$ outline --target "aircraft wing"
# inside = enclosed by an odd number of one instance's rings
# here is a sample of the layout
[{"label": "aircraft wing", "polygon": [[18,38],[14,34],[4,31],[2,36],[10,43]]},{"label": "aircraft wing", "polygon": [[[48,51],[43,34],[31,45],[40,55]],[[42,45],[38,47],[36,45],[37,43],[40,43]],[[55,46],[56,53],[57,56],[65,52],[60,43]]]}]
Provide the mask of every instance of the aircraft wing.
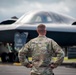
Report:
[{"label": "aircraft wing", "polygon": [[16,29],[18,25],[16,27],[16,24],[11,24],[9,25],[0,25],[0,31],[11,30],[12,30]]}]

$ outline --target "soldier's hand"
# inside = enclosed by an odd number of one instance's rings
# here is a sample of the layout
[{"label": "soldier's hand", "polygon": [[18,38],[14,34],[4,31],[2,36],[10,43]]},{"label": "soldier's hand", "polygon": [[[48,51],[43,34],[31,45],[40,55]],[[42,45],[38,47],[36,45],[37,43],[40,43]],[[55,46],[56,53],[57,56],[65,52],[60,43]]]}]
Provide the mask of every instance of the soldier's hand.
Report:
[{"label": "soldier's hand", "polygon": [[50,67],[53,69],[55,68],[55,64],[53,63],[49,65],[51,66]]},{"label": "soldier's hand", "polygon": [[26,65],[27,68],[32,68],[33,65],[29,63],[29,64]]}]

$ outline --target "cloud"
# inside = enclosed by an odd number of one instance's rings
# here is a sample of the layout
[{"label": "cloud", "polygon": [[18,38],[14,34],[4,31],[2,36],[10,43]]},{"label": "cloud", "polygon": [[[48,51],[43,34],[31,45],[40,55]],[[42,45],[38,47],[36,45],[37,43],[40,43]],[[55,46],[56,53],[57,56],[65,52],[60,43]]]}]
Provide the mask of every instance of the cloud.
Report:
[{"label": "cloud", "polygon": [[76,0],[1,0],[0,3],[0,14],[1,18],[0,16],[0,21],[4,19],[4,18],[8,18],[14,16],[20,17],[20,16],[26,12],[34,10],[36,10],[40,9],[52,11],[64,13],[72,16],[76,17],[75,14],[76,10],[75,6],[76,8]]},{"label": "cloud", "polygon": [[69,12],[67,14],[76,18],[76,14],[75,16],[76,12],[76,0],[64,0],[65,5],[66,5],[69,10]]}]

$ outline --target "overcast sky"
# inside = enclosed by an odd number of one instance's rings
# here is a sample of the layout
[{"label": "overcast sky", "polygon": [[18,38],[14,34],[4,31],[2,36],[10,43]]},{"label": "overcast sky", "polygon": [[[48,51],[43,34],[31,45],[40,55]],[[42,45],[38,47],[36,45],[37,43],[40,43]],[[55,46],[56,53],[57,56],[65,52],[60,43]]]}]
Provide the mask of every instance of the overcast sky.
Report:
[{"label": "overcast sky", "polygon": [[17,16],[18,18],[24,14],[24,13],[34,10],[40,10],[38,9],[42,10],[46,10],[53,11],[61,13],[66,14],[75,18],[76,18],[76,0],[0,0],[0,22],[4,20],[8,19],[13,16]]}]

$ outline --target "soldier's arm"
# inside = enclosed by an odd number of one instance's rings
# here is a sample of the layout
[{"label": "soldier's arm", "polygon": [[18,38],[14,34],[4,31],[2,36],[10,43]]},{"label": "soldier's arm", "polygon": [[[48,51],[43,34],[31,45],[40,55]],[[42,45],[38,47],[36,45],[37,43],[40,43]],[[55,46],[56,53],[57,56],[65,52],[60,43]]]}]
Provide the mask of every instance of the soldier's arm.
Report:
[{"label": "soldier's arm", "polygon": [[28,50],[29,52],[30,46],[30,42],[28,42],[28,43],[24,45],[21,49],[18,54],[19,60],[21,64],[27,67],[27,66],[29,63],[28,58],[26,57]]},{"label": "soldier's arm", "polygon": [[62,63],[65,55],[64,52],[60,46],[59,46],[53,39],[51,43],[52,45],[53,53],[54,51],[56,55],[57,53],[57,59],[54,63],[55,67],[56,67]]}]

